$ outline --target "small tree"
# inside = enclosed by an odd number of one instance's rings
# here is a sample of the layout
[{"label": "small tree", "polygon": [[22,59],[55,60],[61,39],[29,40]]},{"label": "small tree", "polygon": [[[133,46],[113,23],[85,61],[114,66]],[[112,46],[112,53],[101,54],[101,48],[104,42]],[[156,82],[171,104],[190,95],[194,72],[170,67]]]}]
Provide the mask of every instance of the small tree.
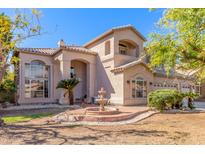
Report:
[{"label": "small tree", "polygon": [[[16,14],[14,17],[8,16],[4,13],[0,11],[0,84],[2,88],[2,84],[6,83],[6,85],[11,85],[10,82],[5,82],[4,80],[6,73],[8,69],[12,64],[16,64],[19,60],[14,53],[16,49],[18,44],[27,39],[31,37],[36,36],[41,34],[40,30],[41,30],[39,18],[40,16],[40,12],[35,9],[31,9],[31,13],[29,8],[28,10],[25,9],[24,8],[22,12],[20,9],[16,9]],[[0,127],[3,123],[3,121],[0,117]],[[3,87],[5,88],[5,84]]]},{"label": "small tree", "polygon": [[73,79],[69,79],[61,80],[59,81],[57,87],[55,88],[59,89],[57,88],[61,88],[65,90],[64,96],[65,98],[68,93],[68,97],[69,99],[70,105],[73,105],[74,104],[73,91],[73,90],[79,82],[79,80],[75,78],[71,78]]},{"label": "small tree", "polygon": [[38,10],[32,9],[30,13],[29,9],[25,11],[25,8],[22,12],[20,9],[16,10],[16,14],[14,17],[8,16],[4,13],[0,13],[0,83],[1,83],[9,66],[18,62],[20,60],[15,56],[14,52],[16,49],[18,44],[27,39],[34,36],[40,35],[40,28],[41,30],[39,19],[40,14]]},{"label": "small tree", "polygon": [[168,75],[172,69],[176,67],[191,72],[196,71],[199,80],[205,78],[205,19],[205,9],[193,8],[194,9],[189,8],[185,8],[181,9],[170,8],[165,10],[162,17],[158,23],[158,29],[156,29],[156,32],[152,33],[149,41],[146,47],[147,51],[150,56],[150,66],[154,68],[163,66],[166,70]]},{"label": "small tree", "polygon": [[7,71],[5,76],[4,77],[4,78],[0,84],[0,103],[3,103],[7,102],[11,103],[15,103],[15,98],[16,86],[14,80],[14,74],[13,72],[9,72]]}]

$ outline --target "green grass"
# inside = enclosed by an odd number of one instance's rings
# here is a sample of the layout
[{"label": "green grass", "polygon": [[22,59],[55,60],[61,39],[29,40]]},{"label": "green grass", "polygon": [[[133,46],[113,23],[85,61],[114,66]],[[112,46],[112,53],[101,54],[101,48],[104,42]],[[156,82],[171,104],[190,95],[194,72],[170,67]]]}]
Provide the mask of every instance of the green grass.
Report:
[{"label": "green grass", "polygon": [[45,113],[43,114],[35,114],[31,115],[17,116],[10,116],[2,117],[2,119],[3,119],[5,123],[11,123],[24,122],[29,121],[33,119],[41,118],[50,116],[53,114],[49,113]]}]

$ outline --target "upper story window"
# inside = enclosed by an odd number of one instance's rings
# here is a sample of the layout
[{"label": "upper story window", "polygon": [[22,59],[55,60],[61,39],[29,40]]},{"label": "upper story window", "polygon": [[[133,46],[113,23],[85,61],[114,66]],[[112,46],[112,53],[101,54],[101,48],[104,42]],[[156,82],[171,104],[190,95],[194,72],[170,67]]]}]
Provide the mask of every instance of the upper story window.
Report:
[{"label": "upper story window", "polygon": [[50,74],[50,67],[46,65],[41,61],[33,61],[30,63],[26,63],[25,66],[25,97],[28,98],[45,98],[49,97],[49,88],[50,80],[49,82]]},{"label": "upper story window", "polygon": [[111,54],[110,53],[111,50],[110,41],[106,41],[105,44],[105,55]]}]

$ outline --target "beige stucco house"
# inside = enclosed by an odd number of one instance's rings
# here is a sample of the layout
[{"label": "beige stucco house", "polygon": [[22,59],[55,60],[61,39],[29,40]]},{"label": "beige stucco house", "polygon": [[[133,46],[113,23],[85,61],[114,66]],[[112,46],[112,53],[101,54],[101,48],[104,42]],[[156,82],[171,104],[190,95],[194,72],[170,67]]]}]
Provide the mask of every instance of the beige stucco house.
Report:
[{"label": "beige stucco house", "polygon": [[18,66],[18,103],[22,104],[31,103],[51,103],[56,102],[63,103],[67,103],[66,99],[63,95],[63,90],[55,88],[59,80],[75,77],[79,78],[80,82],[74,90],[74,98],[77,101],[86,96],[88,101],[92,101],[97,95],[97,91],[102,87],[107,91],[107,97],[111,103],[123,105],[137,105],[146,103],[147,95],[152,90],[164,88],[177,89],[184,92],[191,91],[198,91],[197,87],[191,79],[185,78],[180,74],[175,72],[168,78],[162,70],[157,70],[153,71],[148,68],[146,54],[143,45],[146,40],[144,36],[131,25],[127,25],[111,29],[82,46],[66,45],[63,40],[59,41],[57,48],[20,48],[18,51],[18,55],[21,59]]}]

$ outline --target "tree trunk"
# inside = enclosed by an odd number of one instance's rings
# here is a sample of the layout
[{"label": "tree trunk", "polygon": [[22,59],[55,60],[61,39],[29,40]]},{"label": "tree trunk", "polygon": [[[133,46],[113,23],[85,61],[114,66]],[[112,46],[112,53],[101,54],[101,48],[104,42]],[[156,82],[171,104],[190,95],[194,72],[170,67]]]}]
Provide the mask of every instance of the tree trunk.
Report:
[{"label": "tree trunk", "polygon": [[73,91],[69,91],[69,99],[70,105],[74,105],[74,104]]}]

